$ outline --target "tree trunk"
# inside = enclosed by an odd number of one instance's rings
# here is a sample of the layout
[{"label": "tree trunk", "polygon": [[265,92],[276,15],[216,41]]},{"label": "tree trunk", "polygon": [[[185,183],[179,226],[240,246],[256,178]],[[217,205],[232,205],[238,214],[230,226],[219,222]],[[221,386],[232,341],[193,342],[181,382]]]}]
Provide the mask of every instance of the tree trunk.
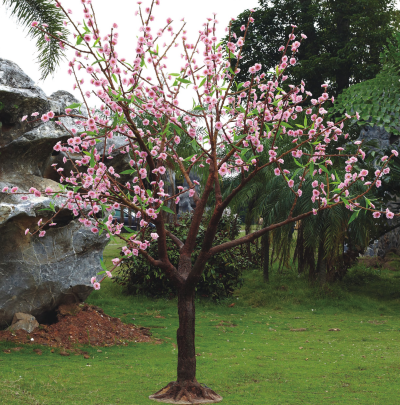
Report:
[{"label": "tree trunk", "polygon": [[263,274],[264,280],[265,282],[269,282],[269,260],[270,260],[269,256],[270,245],[269,236],[269,232],[268,232],[262,237],[263,239],[263,250],[264,248],[263,257]]},{"label": "tree trunk", "polygon": [[179,326],[177,333],[178,357],[178,361],[177,382],[182,383],[188,381],[196,382],[196,367],[195,344],[195,308],[194,299],[195,293],[193,290],[190,294],[186,294],[183,292],[179,292],[178,297],[178,304]]},{"label": "tree trunk", "polygon": [[304,271],[305,260],[304,255],[304,229],[302,224],[300,221],[298,228],[298,236],[296,249],[297,253],[298,265],[298,274],[302,274]]},{"label": "tree trunk", "polygon": [[314,249],[311,247],[306,247],[305,250],[304,256],[308,266],[309,272],[308,276],[311,283],[315,282],[316,276],[315,260]]},{"label": "tree trunk", "polygon": [[128,224],[131,229],[132,226],[132,212],[130,208],[128,210]]},{"label": "tree trunk", "polygon": [[124,211],[123,211],[124,209],[121,205],[120,207],[120,222],[123,226],[124,224]]},{"label": "tree trunk", "polygon": [[324,243],[323,239],[320,240],[318,251],[317,265],[317,269],[319,280],[321,285],[325,284],[326,280],[326,274],[327,270],[326,261],[324,257],[325,256]]},{"label": "tree trunk", "polygon": [[187,404],[218,403],[223,399],[211,389],[198,383],[196,379],[195,333],[195,303],[194,305],[195,292],[194,288],[190,291],[185,291],[184,287],[178,291],[178,304],[179,326],[177,333],[178,355],[177,381],[169,383],[168,385],[149,398],[157,401],[166,403]]}]

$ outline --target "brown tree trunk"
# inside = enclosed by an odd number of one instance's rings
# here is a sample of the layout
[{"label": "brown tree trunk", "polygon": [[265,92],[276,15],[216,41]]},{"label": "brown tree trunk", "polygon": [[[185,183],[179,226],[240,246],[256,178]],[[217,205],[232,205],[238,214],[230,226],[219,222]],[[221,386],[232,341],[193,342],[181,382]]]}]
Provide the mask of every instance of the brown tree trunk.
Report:
[{"label": "brown tree trunk", "polygon": [[177,382],[182,383],[188,381],[196,382],[196,367],[195,344],[195,307],[194,300],[195,292],[194,290],[189,293],[180,291],[178,295],[178,304],[179,326],[177,333],[178,357]]},{"label": "brown tree trunk", "polygon": [[196,379],[195,333],[195,305],[194,301],[195,295],[195,288],[187,291],[184,286],[178,291],[178,304],[179,326],[177,333],[178,355],[177,381],[169,383],[168,385],[149,398],[157,401],[166,403],[187,404],[216,403],[223,399],[211,389],[198,383]]}]

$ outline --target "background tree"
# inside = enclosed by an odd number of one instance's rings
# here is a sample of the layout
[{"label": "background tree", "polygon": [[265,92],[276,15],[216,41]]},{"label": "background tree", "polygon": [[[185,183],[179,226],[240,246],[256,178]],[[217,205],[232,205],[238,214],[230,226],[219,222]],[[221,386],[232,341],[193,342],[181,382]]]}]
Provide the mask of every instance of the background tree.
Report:
[{"label": "background tree", "polygon": [[400,32],[395,32],[387,41],[380,56],[380,59],[382,67],[376,76],[369,80],[353,85],[341,94],[334,105],[330,110],[332,114],[340,114],[347,111],[351,112],[357,110],[360,114],[361,119],[356,124],[360,126],[368,125],[372,126],[375,125],[384,127],[387,132],[399,135],[400,109],[399,103],[400,93]]},{"label": "background tree", "polygon": [[[336,96],[352,84],[374,78],[382,66],[379,57],[387,38],[391,36],[398,18],[394,10],[394,0],[356,0],[352,1],[342,0],[260,0],[260,6],[252,13],[255,20],[254,29],[247,34],[242,54],[241,70],[237,77],[238,84],[249,79],[248,69],[256,61],[262,63],[266,69],[274,69],[280,59],[279,47],[285,44],[293,23],[299,27],[299,33],[303,33],[308,37],[299,50],[297,64],[290,70],[288,82],[299,84],[301,80],[305,81],[307,89],[315,95],[319,94],[321,83],[329,83],[329,90]],[[250,11],[246,10],[232,23],[232,31],[239,37],[244,35],[241,28],[247,21]]]},{"label": "background tree", "polygon": [[[63,24],[63,16],[58,8],[47,0],[2,0],[2,4],[10,11],[11,16],[15,16],[18,23],[29,29],[28,33],[32,38],[36,39],[36,46],[38,50],[38,61],[41,73],[41,80],[46,79],[49,75],[54,73],[61,60],[65,57],[64,51],[59,45],[58,41],[54,38],[55,36],[64,37],[68,35],[68,31]],[[31,25],[33,21],[43,24],[47,24],[46,30],[50,35],[45,34],[45,32],[36,29]]]}]

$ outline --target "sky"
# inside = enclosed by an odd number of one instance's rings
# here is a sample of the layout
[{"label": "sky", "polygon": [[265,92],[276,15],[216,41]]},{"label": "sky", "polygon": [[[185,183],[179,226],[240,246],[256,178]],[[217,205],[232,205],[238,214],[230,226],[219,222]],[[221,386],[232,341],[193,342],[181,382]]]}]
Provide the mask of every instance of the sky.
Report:
[{"label": "sky", "polygon": [[[0,7],[0,58],[8,59],[14,62],[42,88],[48,96],[58,90],[65,90],[71,92],[75,97],[80,98],[77,90],[73,91],[73,80],[67,73],[68,67],[66,61],[61,65],[54,76],[39,82],[40,74],[36,58],[37,53],[35,43],[27,34],[27,30],[23,29],[3,6]],[[154,22],[164,25],[169,17],[174,20],[174,27],[180,26],[182,17],[185,19],[188,39],[197,37],[198,32],[208,17],[213,17],[213,12],[217,13],[216,17],[219,22],[218,38],[222,38],[225,34],[225,29],[231,17],[236,17],[246,9],[257,7],[259,0],[249,0],[245,2],[240,0],[203,0],[199,1],[187,0],[161,0],[160,5],[156,6],[154,14],[155,18]],[[136,0],[93,0],[92,3],[94,7],[102,36],[110,31],[111,26],[114,22],[118,23],[119,41],[118,47],[120,56],[124,57],[128,60],[134,57],[133,47],[137,44],[136,37],[138,33],[139,21],[134,15],[138,6]],[[63,0],[62,3],[65,8],[71,8],[73,12],[72,16],[75,21],[82,21],[81,6],[80,0]],[[168,59],[167,64],[170,69],[169,73],[177,72],[182,63],[178,53],[175,57]],[[143,0],[142,7],[150,5],[151,0]]]}]

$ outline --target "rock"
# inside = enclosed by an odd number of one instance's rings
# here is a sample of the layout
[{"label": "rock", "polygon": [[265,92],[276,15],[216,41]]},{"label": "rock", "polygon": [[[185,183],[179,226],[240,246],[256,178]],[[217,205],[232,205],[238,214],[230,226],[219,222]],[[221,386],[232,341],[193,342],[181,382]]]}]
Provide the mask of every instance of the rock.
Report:
[{"label": "rock", "polygon": [[[21,201],[20,195],[1,193],[2,188],[17,186],[20,192],[28,192],[30,187],[43,190],[47,187],[58,190],[58,175],[50,165],[60,158],[52,148],[58,141],[65,142],[70,136],[66,130],[52,122],[43,123],[40,119],[34,123],[21,122],[22,117],[36,111],[42,113],[52,110],[57,114],[64,112],[66,106],[78,102],[71,94],[61,91],[54,93],[49,97],[14,63],[0,58],[0,271],[0,328],[10,324],[15,312],[30,313],[43,323],[49,314],[53,316],[55,309],[60,305],[80,302],[86,299],[92,290],[90,278],[100,271],[100,258],[107,241],[107,237],[94,234],[73,218],[69,210],[63,209],[55,221],[58,225],[47,228],[45,238],[25,236],[25,228],[36,229],[39,218],[50,219],[49,211],[40,211],[49,208],[51,200],[48,196],[35,197],[30,195],[27,201]],[[67,128],[78,127],[72,118],[64,117],[60,119]],[[57,209],[62,206],[62,199],[53,202]],[[82,105],[81,110],[82,115],[87,115],[87,109]]]},{"label": "rock", "polygon": [[376,125],[372,126],[367,125],[361,129],[359,139],[367,142],[372,140],[377,142],[378,149],[382,150],[383,149],[387,148],[399,138],[389,133],[382,127]]},{"label": "rock", "polygon": [[14,331],[22,329],[29,333],[30,333],[39,326],[39,324],[34,316],[33,316],[29,314],[18,312],[19,313],[15,313],[12,321],[12,325],[7,329],[10,331]]}]

